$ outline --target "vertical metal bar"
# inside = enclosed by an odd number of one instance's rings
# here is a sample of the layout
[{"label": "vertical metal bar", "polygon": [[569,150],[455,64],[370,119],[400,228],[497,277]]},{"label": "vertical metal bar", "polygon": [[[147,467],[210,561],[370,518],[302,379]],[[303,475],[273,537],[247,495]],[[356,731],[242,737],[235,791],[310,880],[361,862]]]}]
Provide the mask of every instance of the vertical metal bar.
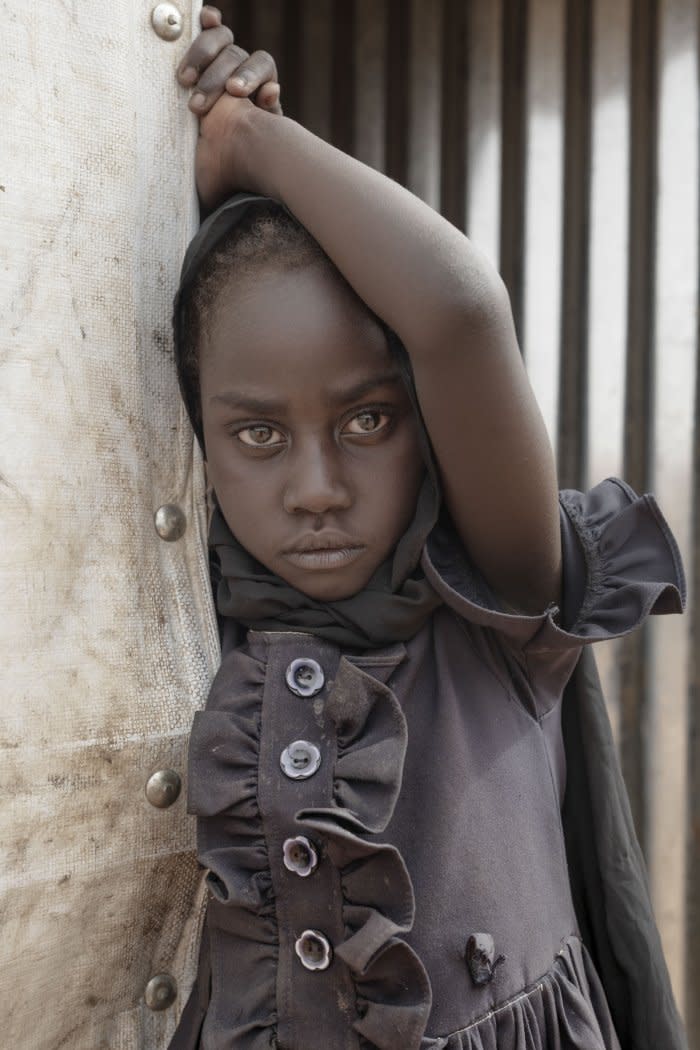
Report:
[{"label": "vertical metal bar", "polygon": [[283,11],[282,40],[280,54],[275,56],[277,61],[281,87],[281,102],[285,115],[295,119],[300,119],[302,103],[302,87],[305,73],[302,58],[302,37],[303,33],[302,0],[285,0]]},{"label": "vertical metal bar", "polygon": [[222,20],[234,33],[235,41],[248,50],[252,50],[251,39],[251,5],[250,0],[219,0],[218,7],[222,15]]},{"label": "vertical metal bar", "polygon": [[[250,25],[250,42],[246,43],[240,35],[241,44],[249,50],[263,49],[270,52],[280,63],[284,54],[284,0],[257,0],[253,3],[249,0],[249,10],[248,17]],[[284,82],[281,87],[284,91]]]},{"label": "vertical metal bar", "polygon": [[442,108],[440,194],[440,206],[443,216],[464,231],[466,220],[466,201],[465,188],[467,157],[467,98],[468,84],[467,59],[467,3],[463,0],[445,0],[442,33]]},{"label": "vertical metal bar", "polygon": [[410,7],[411,28],[409,58],[409,85],[410,99],[408,141],[408,188],[437,210],[440,202],[441,134],[441,81],[442,5],[428,3],[423,0],[411,0]]},{"label": "vertical metal bar", "polygon": [[631,155],[629,197],[629,251],[626,425],[625,430],[625,477],[639,492],[648,488],[650,480],[651,444],[653,430],[651,424],[653,373],[652,349],[654,336],[654,276],[658,77],[657,64],[658,0],[633,0],[630,44]]},{"label": "vertical metal bar", "polygon": [[407,60],[411,44],[411,21],[406,15],[405,4],[400,0],[388,0],[388,24],[386,38],[386,77],[385,81],[386,115],[386,136],[385,153],[387,174],[396,181],[406,184],[408,171],[408,132],[410,105],[409,90],[409,66]]},{"label": "vertical metal bar", "polygon": [[[623,449],[628,241],[629,101],[630,58],[629,47],[631,0],[620,0],[612,6],[608,0],[595,0],[592,31],[592,103],[588,342],[587,471],[586,488],[609,476],[623,476]],[[619,739],[619,642],[610,642],[596,646],[596,659],[616,739]]]},{"label": "vertical metal bar", "polygon": [[[653,487],[687,561],[690,549],[691,489],[692,484],[698,253],[698,136],[700,129],[697,89],[697,54],[698,12],[695,0],[659,0],[659,82],[656,225],[655,230],[655,296],[653,418]],[[686,622],[676,617],[656,618],[651,628],[649,738],[647,778],[653,786],[649,801],[649,862],[653,900],[672,977],[679,999],[683,997],[685,895],[685,845],[680,829],[685,827],[686,767],[679,759],[686,751],[689,640]]]},{"label": "vertical metal bar", "polygon": [[354,45],[356,22],[356,0],[334,0],[332,28],[331,137],[331,141],[341,150],[352,153],[355,139],[355,115],[354,100],[355,64],[356,50]]},{"label": "vertical metal bar", "polygon": [[618,0],[614,5],[607,0],[595,0],[592,32],[591,195],[590,214],[588,360],[587,485],[593,485],[607,475],[621,476],[623,468],[623,438],[628,239],[628,174],[630,162],[629,103],[630,58],[629,47],[631,0]]},{"label": "vertical metal bar", "polygon": [[509,292],[517,334],[522,343],[524,297],[523,288],[524,228],[525,206],[525,112],[527,36],[529,3],[525,0],[503,0],[502,68],[504,72],[502,87],[502,128],[501,151],[502,183],[500,252],[500,271]]},{"label": "vertical metal bar", "polygon": [[302,0],[303,29],[301,59],[303,74],[301,97],[301,121],[313,133],[330,142],[331,136],[332,37],[333,0]]},{"label": "vertical metal bar", "polygon": [[385,171],[386,159],[386,119],[387,105],[385,92],[388,8],[386,0],[356,0],[354,45],[355,53],[354,65],[356,72],[353,85],[355,118],[354,127],[354,153],[359,159],[381,171]]},{"label": "vertical metal bar", "polygon": [[586,437],[585,430],[587,398],[587,341],[590,162],[591,48],[591,6],[568,0],[566,7],[566,78],[564,196],[565,200],[562,261],[563,265],[561,326],[561,356],[558,415],[558,461],[561,487],[582,488],[585,471]]},{"label": "vertical metal bar", "polygon": [[468,11],[467,43],[468,49],[468,83],[467,87],[468,121],[466,207],[467,211],[466,228],[468,234],[486,254],[495,266],[499,265],[501,230],[501,202],[502,104],[502,0],[470,0]]},{"label": "vertical metal bar", "polygon": [[[653,365],[655,212],[657,131],[657,51],[658,13],[656,0],[633,0],[630,46],[630,118],[629,247],[626,390],[624,440],[624,475],[636,491],[648,491],[651,479],[652,403]],[[646,853],[649,784],[646,776],[647,715],[650,704],[647,654],[649,650],[648,628],[644,628],[623,640],[620,647],[620,740],[621,760],[639,838]]]},{"label": "vertical metal bar", "polygon": [[529,8],[526,109],[526,234],[524,246],[524,323],[522,347],[528,373],[553,445],[557,443],[557,410],[559,394],[561,305],[562,235],[564,200],[563,152],[565,108],[565,0],[531,0]]}]

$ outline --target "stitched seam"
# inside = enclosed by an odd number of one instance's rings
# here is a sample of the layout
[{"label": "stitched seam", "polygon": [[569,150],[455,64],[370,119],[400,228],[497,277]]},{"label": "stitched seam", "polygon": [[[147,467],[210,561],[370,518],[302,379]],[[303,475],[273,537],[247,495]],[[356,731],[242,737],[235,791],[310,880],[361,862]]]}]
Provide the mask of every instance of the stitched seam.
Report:
[{"label": "stitched seam", "polygon": [[588,526],[580,509],[566,494],[562,493],[560,497],[561,503],[574,528],[582,548],[586,567],[586,585],[582,602],[574,623],[569,629],[569,633],[575,633],[577,627],[586,622],[598,598],[603,591],[604,570],[598,550],[601,528]]},{"label": "stitched seam", "polygon": [[[548,971],[523,991],[495,1007],[489,1010],[477,1018],[466,1027],[450,1033],[440,1038],[450,1038],[465,1035],[485,1021],[529,998],[549,984],[554,980],[553,970],[557,960],[565,954],[566,946],[555,955],[552,965]],[[580,940],[575,934],[571,937]]]}]

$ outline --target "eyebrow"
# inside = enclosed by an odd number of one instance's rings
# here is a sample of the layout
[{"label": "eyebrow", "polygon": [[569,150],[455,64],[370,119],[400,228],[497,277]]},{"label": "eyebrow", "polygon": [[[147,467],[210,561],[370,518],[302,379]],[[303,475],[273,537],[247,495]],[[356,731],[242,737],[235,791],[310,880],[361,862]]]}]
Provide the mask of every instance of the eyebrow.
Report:
[{"label": "eyebrow", "polygon": [[[263,415],[283,412],[286,407],[286,402],[279,400],[262,398],[235,391],[229,391],[211,396],[210,402],[222,403],[229,407]],[[372,390],[385,385],[396,385],[402,383],[402,377],[397,371],[391,371],[362,381],[350,387],[330,392],[329,401],[335,405],[342,404],[359,400]]]}]

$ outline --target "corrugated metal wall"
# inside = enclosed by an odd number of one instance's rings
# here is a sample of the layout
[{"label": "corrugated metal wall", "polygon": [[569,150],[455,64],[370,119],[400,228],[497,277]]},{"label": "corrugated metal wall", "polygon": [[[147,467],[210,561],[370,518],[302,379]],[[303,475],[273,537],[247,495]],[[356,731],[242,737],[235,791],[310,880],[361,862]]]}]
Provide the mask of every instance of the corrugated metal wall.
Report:
[{"label": "corrugated metal wall", "polygon": [[[622,474],[637,490],[655,490],[681,544],[691,585],[698,583],[700,461],[693,428],[698,401],[698,6],[695,0],[461,0],[229,0],[225,16],[243,47],[268,49],[279,59],[285,111],[336,144],[401,181],[461,227],[488,252],[507,281],[528,369],[558,453],[562,486],[584,487],[609,474]],[[677,994],[685,1009],[694,1050],[700,1050],[700,686],[700,618],[692,613],[683,620],[668,618],[599,654],[639,833],[649,862],[655,905]]]}]

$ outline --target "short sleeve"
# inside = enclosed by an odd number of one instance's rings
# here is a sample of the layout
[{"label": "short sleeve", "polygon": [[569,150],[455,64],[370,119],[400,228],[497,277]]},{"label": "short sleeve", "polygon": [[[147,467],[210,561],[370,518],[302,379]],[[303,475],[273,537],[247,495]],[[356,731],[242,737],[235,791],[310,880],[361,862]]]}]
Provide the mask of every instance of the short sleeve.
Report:
[{"label": "short sleeve", "polygon": [[563,561],[562,608],[553,605],[534,617],[504,611],[455,539],[454,532],[442,521],[430,536],[423,553],[423,571],[448,607],[473,625],[495,629],[513,647],[529,654],[570,651],[592,642],[619,637],[638,628],[650,614],[680,613],[685,605],[686,585],[678,546],[653,496],[637,496],[625,483],[611,477],[586,493],[566,489],[559,494]]}]

